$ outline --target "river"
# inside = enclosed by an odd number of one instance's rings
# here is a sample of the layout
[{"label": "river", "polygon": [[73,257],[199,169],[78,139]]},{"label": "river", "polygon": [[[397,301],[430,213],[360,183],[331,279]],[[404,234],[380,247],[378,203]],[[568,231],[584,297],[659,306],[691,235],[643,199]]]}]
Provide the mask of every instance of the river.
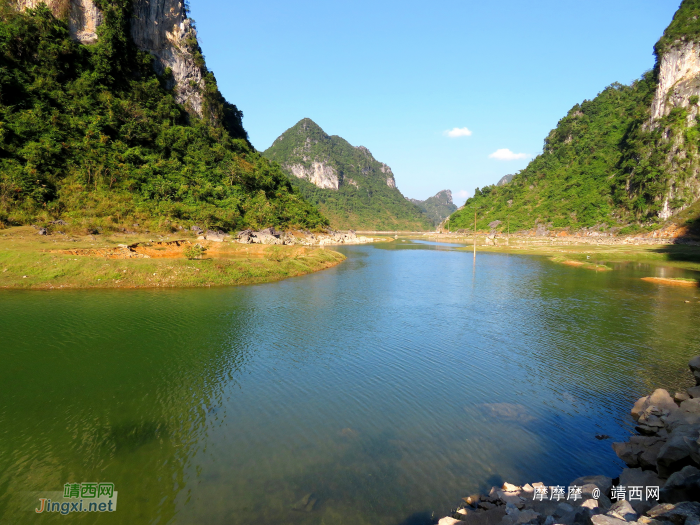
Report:
[{"label": "river", "polygon": [[634,431],[628,413],[633,401],[657,387],[679,389],[689,386],[688,358],[700,352],[700,303],[698,290],[661,286],[641,281],[642,276],[684,272],[637,264],[616,264],[613,272],[598,272],[559,265],[540,257],[466,252],[453,245],[403,240],[391,244],[340,247],[348,261],[323,272],[270,284],[232,288],[153,290],[3,291],[0,300],[0,524],[28,522],[32,508],[22,501],[28,491],[61,491],[67,482],[113,482],[119,495],[117,512],[74,516],[42,515],[42,522],[270,525],[274,524],[423,525],[454,507],[461,497],[506,481],[565,485],[577,476],[595,473],[617,476],[622,466],[609,445]]}]

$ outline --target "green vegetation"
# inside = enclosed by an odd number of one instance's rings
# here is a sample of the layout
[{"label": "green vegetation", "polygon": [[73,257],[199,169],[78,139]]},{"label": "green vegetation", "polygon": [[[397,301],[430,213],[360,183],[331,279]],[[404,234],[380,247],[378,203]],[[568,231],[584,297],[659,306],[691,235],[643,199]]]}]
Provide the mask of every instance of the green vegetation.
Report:
[{"label": "green vegetation", "polygon": [[511,232],[535,227],[539,224],[551,228],[578,228],[606,225],[615,227],[616,219],[629,204],[625,196],[616,191],[623,172],[620,166],[624,166],[625,144],[632,129],[639,129],[639,124],[648,113],[656,85],[653,74],[646,74],[643,78],[628,86],[613,83],[594,99],[574,106],[545,140],[544,151],[508,183],[476,189],[474,197],[467,200],[464,207],[450,217],[450,229],[472,228],[475,210],[478,217],[477,227],[482,230],[495,220],[503,221],[499,229],[504,230],[509,220]]},{"label": "green vegetation", "polygon": [[502,220],[501,231],[510,219],[512,230],[539,229],[572,229],[593,228],[597,230],[627,233],[645,232],[661,227],[669,211],[676,215],[675,224],[699,229],[698,214],[690,215],[689,211],[697,197],[695,189],[700,156],[700,119],[689,119],[689,107],[698,105],[698,95],[689,95],[687,101],[674,101],[676,105],[669,114],[650,125],[650,107],[657,88],[660,63],[664,54],[678,44],[700,40],[700,0],[684,0],[656,47],[657,67],[629,86],[614,83],[592,100],[577,104],[547,137],[543,152],[509,182],[478,189],[462,210],[451,216],[451,229],[472,227],[474,211],[478,216],[478,228],[484,229],[495,220]]},{"label": "green vegetation", "polygon": [[184,254],[185,258],[192,260],[193,259],[198,259],[202,257],[205,253],[206,249],[199,244],[195,244],[184,249]]},{"label": "green vegetation", "polygon": [[216,255],[201,259],[189,260],[183,257],[115,259],[86,255],[70,255],[62,251],[93,250],[104,248],[115,248],[124,241],[123,236],[103,236],[97,243],[89,237],[57,241],[49,237],[38,237],[31,227],[15,227],[0,232],[0,288],[44,289],[89,288],[130,288],[189,287],[258,284],[306,274],[334,266],[346,258],[339,253],[328,249],[292,246],[255,246],[216,242],[210,251],[216,251]]},{"label": "green vegetation", "polygon": [[410,201],[418,206],[423,211],[434,226],[438,225],[452,213],[457,210],[457,206],[452,202],[452,194],[450,190],[442,190],[434,196],[422,201],[415,199],[410,199]]},{"label": "green vegetation", "polygon": [[47,224],[60,218],[88,229],[115,230],[133,228],[133,223],[160,223],[171,220],[183,225],[197,223],[206,228],[229,230],[270,226],[316,228],[327,225],[327,220],[295,191],[284,173],[252,148],[241,125],[241,113],[220,96],[213,73],[207,71],[195,38],[189,44],[205,77],[204,120],[190,116],[183,107],[175,103],[172,91],[168,89],[169,71],[162,76],[154,74],[152,56],[135,48],[129,36],[131,2],[127,0],[98,0],[106,21],[98,30],[98,43],[87,47],[70,39],[66,21],[57,19],[45,5],[20,14],[4,2],[0,8],[0,225]]},{"label": "green vegetation", "polygon": [[[430,222],[416,205],[410,202],[395,188],[393,175],[389,167],[375,160],[371,153],[365,147],[354,147],[340,137],[328,135],[310,119],[304,119],[284,132],[263,155],[280,164],[289,175],[299,192],[329,218],[331,225],[336,228],[345,229],[380,230],[412,230],[421,231],[430,229]],[[324,164],[327,173],[333,172],[338,180],[338,189],[321,188],[306,180],[294,177],[291,170],[292,166],[305,169],[309,173],[314,173],[314,163]]]},{"label": "green vegetation", "polygon": [[687,41],[696,41],[700,40],[700,0],[683,0],[672,21],[655,47],[655,52],[658,60],[664,53],[676,43]]}]

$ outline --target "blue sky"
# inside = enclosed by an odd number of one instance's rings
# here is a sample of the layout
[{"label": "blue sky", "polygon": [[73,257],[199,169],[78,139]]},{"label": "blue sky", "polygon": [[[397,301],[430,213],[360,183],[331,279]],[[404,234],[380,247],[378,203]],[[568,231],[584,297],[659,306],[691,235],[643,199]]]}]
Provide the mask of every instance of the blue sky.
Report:
[{"label": "blue sky", "polygon": [[200,40],[209,68],[215,72],[222,94],[244,112],[244,125],[254,146],[263,151],[286,129],[308,116],[329,134],[342,136],[352,144],[367,146],[377,159],[393,167],[399,189],[408,197],[424,199],[443,189],[451,189],[459,205],[472,191],[526,167],[529,158],[541,152],[544,138],[574,104],[591,98],[612,82],[630,83],[654,65],[653,46],[672,18],[681,0],[542,0],[537,2],[452,0],[430,2],[382,0],[319,0],[236,2],[191,0],[191,15],[196,21]]}]

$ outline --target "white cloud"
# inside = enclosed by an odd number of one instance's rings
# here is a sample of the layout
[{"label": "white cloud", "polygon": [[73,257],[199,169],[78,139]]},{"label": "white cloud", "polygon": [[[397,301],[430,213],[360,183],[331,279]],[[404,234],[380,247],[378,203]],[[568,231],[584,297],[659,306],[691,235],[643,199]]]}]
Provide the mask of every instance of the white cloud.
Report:
[{"label": "white cloud", "polygon": [[489,158],[506,161],[514,160],[518,160],[530,158],[530,155],[525,153],[515,153],[508,149],[504,148],[505,149],[499,149],[493,153],[489,155]]},{"label": "white cloud", "polygon": [[472,131],[466,127],[460,128],[455,127],[451,130],[444,131],[443,134],[448,137],[453,138],[468,136],[472,136]]},{"label": "white cloud", "polygon": [[460,190],[458,191],[453,193],[453,202],[458,206],[460,206],[464,204],[466,200],[471,196],[470,192],[466,190]]}]

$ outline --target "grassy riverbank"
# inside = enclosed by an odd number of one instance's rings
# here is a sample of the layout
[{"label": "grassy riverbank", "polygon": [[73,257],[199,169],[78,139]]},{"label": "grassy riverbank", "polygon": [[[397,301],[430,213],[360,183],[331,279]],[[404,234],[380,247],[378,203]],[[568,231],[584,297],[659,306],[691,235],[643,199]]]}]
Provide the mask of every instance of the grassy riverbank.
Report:
[{"label": "grassy riverbank", "polygon": [[555,262],[566,264],[578,263],[582,266],[593,269],[598,268],[606,263],[625,262],[635,262],[674,267],[696,271],[700,271],[700,247],[684,245],[593,245],[589,244],[561,246],[556,244],[550,245],[541,245],[515,244],[511,241],[510,245],[493,247],[477,246],[477,250],[505,253],[523,253],[548,256]]},{"label": "grassy riverbank", "polygon": [[[197,241],[192,234],[162,236],[154,234],[73,237],[54,235],[46,237],[38,236],[34,228],[22,227],[0,230],[0,288],[11,289],[121,288],[192,287],[255,284],[274,281],[307,274],[335,266],[345,259],[344,255],[329,249],[300,246],[269,246]],[[121,245],[140,243],[165,244],[175,240],[184,240],[189,243],[200,242],[207,250],[202,258],[190,260],[181,255],[183,250],[158,247],[152,249],[158,252],[149,258],[109,258],[93,254],[98,250],[116,250]]]},{"label": "grassy riverbank", "polygon": [[[633,244],[614,243],[609,244],[581,241],[577,242],[574,238],[561,239],[553,238],[512,237],[508,240],[499,236],[496,246],[487,245],[486,235],[478,235],[476,251],[485,252],[539,255],[549,257],[555,262],[591,268],[607,263],[624,262],[634,262],[673,267],[696,271],[700,271],[700,246],[667,244]],[[464,251],[473,251],[473,237],[467,235],[441,234],[419,237],[419,239],[450,243],[465,243]]]}]

